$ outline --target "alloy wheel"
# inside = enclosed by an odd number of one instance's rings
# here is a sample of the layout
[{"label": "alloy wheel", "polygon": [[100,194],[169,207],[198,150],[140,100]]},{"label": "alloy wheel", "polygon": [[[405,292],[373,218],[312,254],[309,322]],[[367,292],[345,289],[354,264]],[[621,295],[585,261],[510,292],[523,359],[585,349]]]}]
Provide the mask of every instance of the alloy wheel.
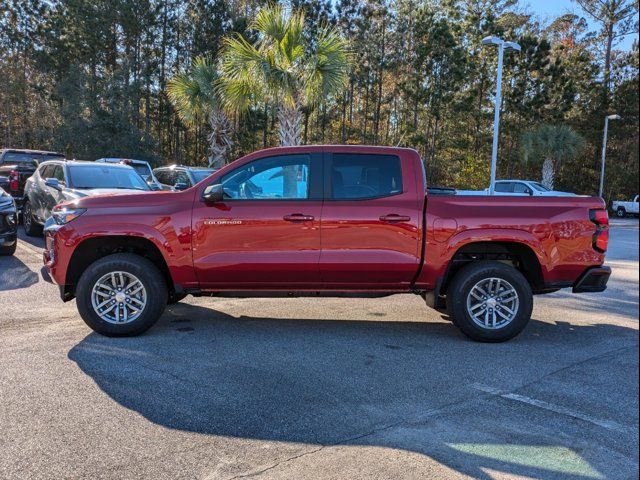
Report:
[{"label": "alloy wheel", "polygon": [[91,295],[92,306],[97,315],[103,320],[109,323],[122,325],[135,321],[142,313],[147,303],[147,294],[145,286],[135,275],[122,271],[114,271],[101,276],[93,287]]},{"label": "alloy wheel", "polygon": [[517,315],[519,307],[519,295],[513,286],[505,280],[500,278],[493,277],[483,279],[475,284],[471,289],[467,297],[466,306],[467,312],[471,319],[479,326],[485,329],[497,330],[502,328],[511,323]]}]

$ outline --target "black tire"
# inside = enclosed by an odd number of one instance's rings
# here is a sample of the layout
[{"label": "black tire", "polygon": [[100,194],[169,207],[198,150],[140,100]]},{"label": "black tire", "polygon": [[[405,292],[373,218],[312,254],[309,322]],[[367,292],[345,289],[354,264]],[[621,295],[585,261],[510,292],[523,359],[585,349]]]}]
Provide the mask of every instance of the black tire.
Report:
[{"label": "black tire", "polygon": [[17,247],[17,241],[11,246],[4,246],[0,247],[0,256],[10,256],[15,254]]},{"label": "black tire", "polygon": [[[76,288],[76,299],[78,311],[87,325],[97,333],[111,337],[134,336],[143,333],[155,324],[162,314],[167,304],[167,286],[162,274],[152,262],[145,258],[138,255],[126,253],[108,255],[91,264],[83,273]],[[129,323],[121,324],[113,324],[102,319],[94,310],[91,299],[92,290],[96,282],[104,275],[114,271],[121,271],[130,273],[138,278],[147,291],[147,302],[139,317]]]},{"label": "black tire", "polygon": [[625,218],[627,214],[626,213],[626,209],[623,207],[619,207],[616,212],[617,217],[620,218]]},{"label": "black tire", "polygon": [[[504,342],[518,335],[526,326],[530,319],[533,306],[533,296],[531,288],[525,277],[514,267],[494,261],[479,261],[468,264],[458,271],[451,282],[447,291],[447,304],[448,312],[454,323],[464,334],[473,340],[483,342]],[[518,294],[519,304],[515,317],[503,327],[495,329],[483,328],[473,321],[467,310],[467,298],[475,285],[484,279],[498,278],[510,283]]]},{"label": "black tire", "polygon": [[25,232],[26,236],[38,236],[42,234],[42,228],[35,220],[32,213],[31,208],[30,201],[26,200],[23,206],[22,213],[23,221],[23,225]]},{"label": "black tire", "polygon": [[177,293],[174,291],[170,291],[168,295],[168,299],[167,303],[168,305],[172,305],[177,303],[186,298],[187,294],[181,293]]}]

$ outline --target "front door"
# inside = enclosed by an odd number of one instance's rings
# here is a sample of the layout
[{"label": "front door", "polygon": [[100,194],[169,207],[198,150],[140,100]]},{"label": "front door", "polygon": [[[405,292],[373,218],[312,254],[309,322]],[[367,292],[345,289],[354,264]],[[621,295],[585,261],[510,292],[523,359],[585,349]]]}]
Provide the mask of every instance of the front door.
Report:
[{"label": "front door", "polygon": [[193,241],[194,264],[201,288],[208,290],[268,289],[311,288],[319,284],[320,224],[322,205],[322,172],[320,154],[285,154],[253,160],[217,178],[214,182],[223,184],[225,198],[221,203],[207,204],[196,198],[192,224],[194,230]]}]

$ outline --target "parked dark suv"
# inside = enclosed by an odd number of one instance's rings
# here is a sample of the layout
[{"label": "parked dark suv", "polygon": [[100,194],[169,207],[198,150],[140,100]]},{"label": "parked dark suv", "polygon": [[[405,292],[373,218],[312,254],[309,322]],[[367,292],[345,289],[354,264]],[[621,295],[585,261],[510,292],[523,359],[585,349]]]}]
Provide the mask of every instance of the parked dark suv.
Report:
[{"label": "parked dark suv", "polygon": [[39,164],[45,161],[53,159],[63,159],[66,157],[61,153],[44,151],[20,149],[2,149],[0,152],[0,176],[5,176],[9,179],[9,184],[6,190],[15,200],[18,207],[22,207],[24,196],[24,188],[26,180],[30,177],[37,168]]},{"label": "parked dark suv", "polygon": [[9,184],[7,177],[1,176],[0,179],[0,255],[14,255],[17,244],[17,211],[15,202],[11,196],[5,190]]},{"label": "parked dark suv", "polygon": [[25,199],[23,211],[23,221],[25,233],[30,236],[39,234],[45,222],[51,215],[52,208],[58,203],[83,197],[104,194],[115,194],[148,192],[152,190],[138,173],[131,167],[123,164],[109,164],[84,161],[49,161],[40,165],[36,172],[28,179],[25,188]]},{"label": "parked dark suv", "polygon": [[211,175],[216,169],[201,167],[173,165],[172,166],[160,167],[153,170],[156,179],[164,186],[173,188],[175,190],[182,190],[187,189]]}]

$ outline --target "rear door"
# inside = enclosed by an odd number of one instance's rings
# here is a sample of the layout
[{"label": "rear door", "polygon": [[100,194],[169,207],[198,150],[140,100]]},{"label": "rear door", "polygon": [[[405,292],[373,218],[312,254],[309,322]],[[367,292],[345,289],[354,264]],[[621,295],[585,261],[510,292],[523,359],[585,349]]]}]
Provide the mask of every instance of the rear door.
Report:
[{"label": "rear door", "polygon": [[224,202],[207,204],[197,197],[192,215],[194,264],[201,287],[205,289],[300,289],[317,287],[319,283],[320,223],[322,204],[322,170],[320,153],[279,154],[259,159],[244,164],[213,180],[213,183],[222,183],[225,194]]},{"label": "rear door", "polygon": [[322,242],[322,251],[320,259],[320,273],[323,284],[327,289],[396,289],[408,286],[418,270],[421,252],[420,247],[421,203],[417,197],[418,188],[414,164],[416,159],[404,154],[328,153],[325,157],[325,202],[323,208],[321,232]]}]

